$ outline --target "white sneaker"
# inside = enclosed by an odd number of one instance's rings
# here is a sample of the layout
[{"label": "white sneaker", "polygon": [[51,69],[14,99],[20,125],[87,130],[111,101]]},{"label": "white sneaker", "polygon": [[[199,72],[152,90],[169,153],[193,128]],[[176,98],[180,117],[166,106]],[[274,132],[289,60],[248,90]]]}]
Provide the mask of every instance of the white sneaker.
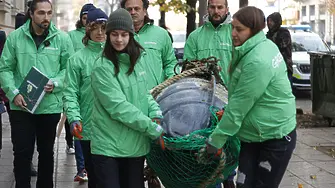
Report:
[{"label": "white sneaker", "polygon": [[70,155],[75,154],[75,149],[72,147],[68,147],[67,145],[66,149],[66,153]]}]

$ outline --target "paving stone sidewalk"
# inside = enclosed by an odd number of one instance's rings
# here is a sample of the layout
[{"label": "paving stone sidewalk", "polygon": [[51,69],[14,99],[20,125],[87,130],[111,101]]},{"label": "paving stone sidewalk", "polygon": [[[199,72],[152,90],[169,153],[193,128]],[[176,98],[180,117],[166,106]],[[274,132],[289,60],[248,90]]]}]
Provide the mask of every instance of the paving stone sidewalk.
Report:
[{"label": "paving stone sidewalk", "polygon": [[[283,188],[298,188],[298,184],[302,184],[304,188],[335,188],[335,159],[330,155],[335,154],[335,150],[331,150],[335,147],[335,128],[315,128],[313,129],[298,129],[298,140],[296,148],[280,187]],[[67,155],[65,151],[66,146],[64,130],[60,138],[56,139],[55,150],[55,165],[54,182],[55,188],[86,188],[88,183],[80,184],[77,182],[73,182],[73,178],[76,172],[76,168],[74,155]],[[3,114],[3,125],[2,129],[3,133],[3,148],[1,152],[0,165],[0,188],[14,188],[13,163],[12,145],[10,139],[10,127],[7,114]],[[37,152],[35,152],[33,162],[36,167],[37,164]],[[35,187],[36,178],[32,177],[32,187]],[[328,151],[329,155],[326,154],[318,150]]]}]

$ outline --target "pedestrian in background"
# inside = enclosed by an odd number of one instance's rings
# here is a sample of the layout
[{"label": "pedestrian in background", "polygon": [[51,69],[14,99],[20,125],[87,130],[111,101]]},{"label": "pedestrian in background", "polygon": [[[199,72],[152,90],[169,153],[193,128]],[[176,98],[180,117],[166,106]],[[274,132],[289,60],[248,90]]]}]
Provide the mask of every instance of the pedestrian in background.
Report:
[{"label": "pedestrian in background", "polygon": [[97,183],[92,161],[90,141],[91,137],[91,130],[92,126],[91,119],[93,104],[93,92],[91,88],[91,75],[92,69],[97,58],[101,56],[102,51],[105,44],[106,36],[105,30],[108,17],[101,9],[94,9],[89,9],[87,16],[86,32],[83,41],[85,47],[73,55],[69,60],[65,80],[65,88],[63,93],[64,109],[71,127],[72,133],[80,142],[84,156],[85,164],[85,168],[80,169],[78,164],[77,166],[77,176],[83,176],[87,171],[88,181],[88,188],[97,188]]}]

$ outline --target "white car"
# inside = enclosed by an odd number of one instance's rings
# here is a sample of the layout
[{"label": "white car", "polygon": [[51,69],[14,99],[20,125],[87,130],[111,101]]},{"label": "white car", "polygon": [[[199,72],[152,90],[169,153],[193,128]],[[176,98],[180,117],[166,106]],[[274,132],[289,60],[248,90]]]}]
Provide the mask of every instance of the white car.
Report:
[{"label": "white car", "polygon": [[318,34],[310,32],[298,31],[290,31],[292,40],[292,49],[293,71],[293,88],[296,90],[311,90],[310,73],[311,73],[310,66],[310,55],[306,52],[310,51],[314,51],[329,52],[330,50],[326,43],[322,40]]},{"label": "white car", "polygon": [[171,32],[171,34],[173,38],[173,44],[172,44],[175,51],[175,54],[178,60],[178,61],[182,61],[184,52],[184,47],[186,39],[186,32],[184,31],[173,31],[175,32]]}]

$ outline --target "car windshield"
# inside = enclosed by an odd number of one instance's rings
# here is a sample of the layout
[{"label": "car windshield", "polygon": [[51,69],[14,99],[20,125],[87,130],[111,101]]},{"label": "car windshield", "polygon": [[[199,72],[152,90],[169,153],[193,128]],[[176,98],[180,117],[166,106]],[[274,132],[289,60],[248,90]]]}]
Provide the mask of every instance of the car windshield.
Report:
[{"label": "car windshield", "polygon": [[173,37],[173,41],[176,42],[185,42],[186,38],[186,34],[172,34]]},{"label": "car windshield", "polygon": [[321,39],[319,36],[303,36],[295,35],[293,36],[292,37],[292,42],[293,52],[306,51],[329,51],[328,47],[326,45]]}]

